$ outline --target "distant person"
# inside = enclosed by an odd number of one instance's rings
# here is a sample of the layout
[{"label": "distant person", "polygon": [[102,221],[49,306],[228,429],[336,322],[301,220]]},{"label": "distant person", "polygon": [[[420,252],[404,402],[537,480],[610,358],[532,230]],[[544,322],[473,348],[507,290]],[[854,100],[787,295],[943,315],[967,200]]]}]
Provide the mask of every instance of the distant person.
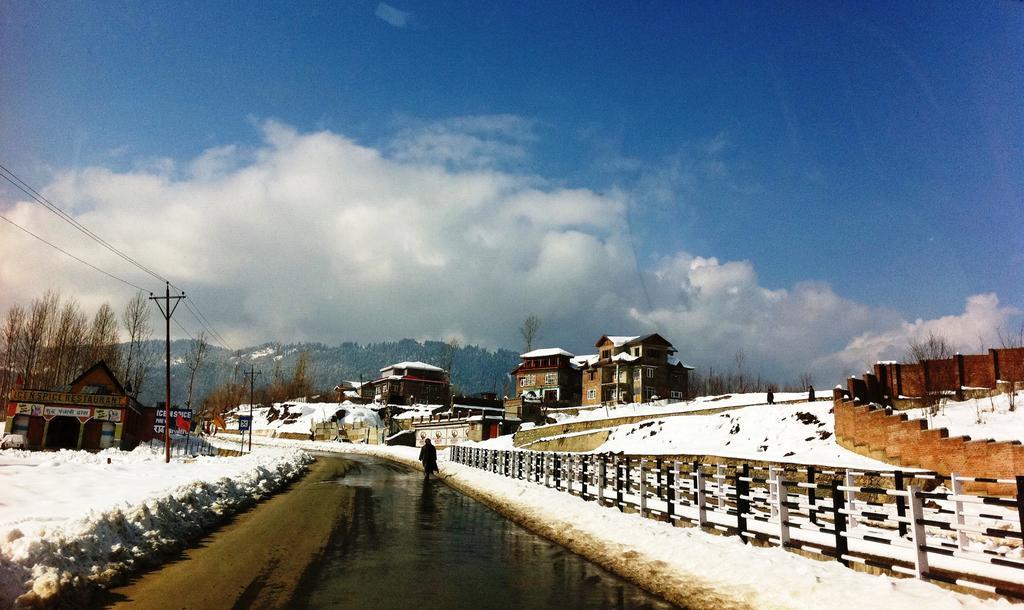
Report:
[{"label": "distant person", "polygon": [[429,479],[431,473],[438,472],[436,448],[432,444],[429,438],[426,438],[420,452],[419,457],[424,469],[425,479]]},{"label": "distant person", "polygon": [[774,404],[774,394],[773,392],[770,388],[767,392],[767,404],[772,405]]},{"label": "distant person", "polygon": [[815,392],[813,386],[809,386],[808,389],[808,402],[814,402],[815,400]]}]

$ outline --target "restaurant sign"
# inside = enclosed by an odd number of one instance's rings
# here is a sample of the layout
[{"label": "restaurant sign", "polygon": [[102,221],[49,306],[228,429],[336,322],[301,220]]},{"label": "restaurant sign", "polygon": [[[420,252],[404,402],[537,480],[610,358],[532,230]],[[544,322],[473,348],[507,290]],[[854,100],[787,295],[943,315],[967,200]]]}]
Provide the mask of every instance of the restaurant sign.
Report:
[{"label": "restaurant sign", "polygon": [[127,396],[87,394],[38,390],[15,389],[10,393],[11,400],[15,402],[51,403],[75,405],[117,407],[127,403]]}]

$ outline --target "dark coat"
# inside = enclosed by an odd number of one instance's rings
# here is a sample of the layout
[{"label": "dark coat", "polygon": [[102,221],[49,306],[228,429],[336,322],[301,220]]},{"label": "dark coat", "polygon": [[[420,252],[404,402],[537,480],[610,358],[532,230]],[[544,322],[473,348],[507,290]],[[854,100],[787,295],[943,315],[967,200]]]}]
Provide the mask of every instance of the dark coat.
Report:
[{"label": "dark coat", "polygon": [[425,474],[429,475],[431,473],[438,472],[436,448],[431,444],[424,444],[419,454],[419,459],[423,465]]}]

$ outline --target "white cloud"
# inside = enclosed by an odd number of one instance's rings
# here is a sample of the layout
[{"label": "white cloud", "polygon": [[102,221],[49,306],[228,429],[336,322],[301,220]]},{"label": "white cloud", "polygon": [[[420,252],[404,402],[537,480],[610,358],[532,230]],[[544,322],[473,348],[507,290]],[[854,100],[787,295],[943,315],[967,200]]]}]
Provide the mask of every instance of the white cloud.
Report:
[{"label": "white cloud", "polygon": [[412,13],[399,10],[385,3],[379,3],[376,8],[375,13],[376,16],[390,25],[399,28],[405,28],[408,24]]},{"label": "white cloud", "polygon": [[[858,372],[873,359],[898,355],[909,337],[934,329],[969,351],[1017,312],[989,294],[970,297],[962,315],[908,322],[897,313],[842,298],[829,286],[808,281],[782,290],[761,286],[752,263],[676,253],[638,271],[625,219],[634,193],[554,186],[539,177],[504,172],[491,164],[504,154],[494,141],[525,147],[535,138],[532,123],[511,116],[466,117],[403,132],[381,152],[329,131],[303,133],[276,121],[259,123],[263,141],[253,150],[231,145],[215,147],[178,166],[121,173],[98,167],[60,173],[43,192],[116,246],[183,286],[232,344],[241,345],[270,340],[363,341],[454,336],[490,347],[520,345],[517,329],[529,312],[541,316],[543,342],[585,353],[599,335],[659,331],[675,343],[684,359],[703,368],[731,366],[736,350],[745,351],[749,370],[785,380],[810,369],[826,383],[838,382],[844,372]],[[87,307],[127,300],[130,291],[0,224],[0,307],[29,300],[52,286],[74,295]],[[95,263],[155,290],[163,287],[90,242],[35,204],[13,201],[4,215]],[[477,140],[441,148],[432,137],[471,132]],[[487,163],[473,164],[468,151],[492,155]]]}]

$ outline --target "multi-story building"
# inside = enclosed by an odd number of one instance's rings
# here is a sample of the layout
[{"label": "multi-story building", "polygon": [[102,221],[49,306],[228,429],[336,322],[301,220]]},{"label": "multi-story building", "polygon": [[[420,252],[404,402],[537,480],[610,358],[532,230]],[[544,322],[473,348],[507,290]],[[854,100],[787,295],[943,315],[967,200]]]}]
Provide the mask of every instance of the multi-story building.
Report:
[{"label": "multi-story building", "polygon": [[450,385],[447,371],[440,368],[423,362],[400,362],[380,369],[381,376],[377,379],[363,384],[360,388],[361,397],[388,404],[412,404],[416,403],[433,404],[449,404],[451,399]]},{"label": "multi-story building", "polygon": [[521,354],[522,362],[512,373],[515,385],[514,395],[505,402],[506,416],[527,420],[542,419],[541,413],[542,407],[574,406],[580,404],[581,394],[579,367],[574,361],[574,354],[559,348],[543,348]]},{"label": "multi-story building", "polygon": [[675,357],[676,351],[672,344],[657,333],[640,336],[603,336],[595,343],[599,353],[581,362],[582,404],[587,405],[646,402],[658,399],[683,399],[688,393],[688,372],[694,369],[682,363]]}]

